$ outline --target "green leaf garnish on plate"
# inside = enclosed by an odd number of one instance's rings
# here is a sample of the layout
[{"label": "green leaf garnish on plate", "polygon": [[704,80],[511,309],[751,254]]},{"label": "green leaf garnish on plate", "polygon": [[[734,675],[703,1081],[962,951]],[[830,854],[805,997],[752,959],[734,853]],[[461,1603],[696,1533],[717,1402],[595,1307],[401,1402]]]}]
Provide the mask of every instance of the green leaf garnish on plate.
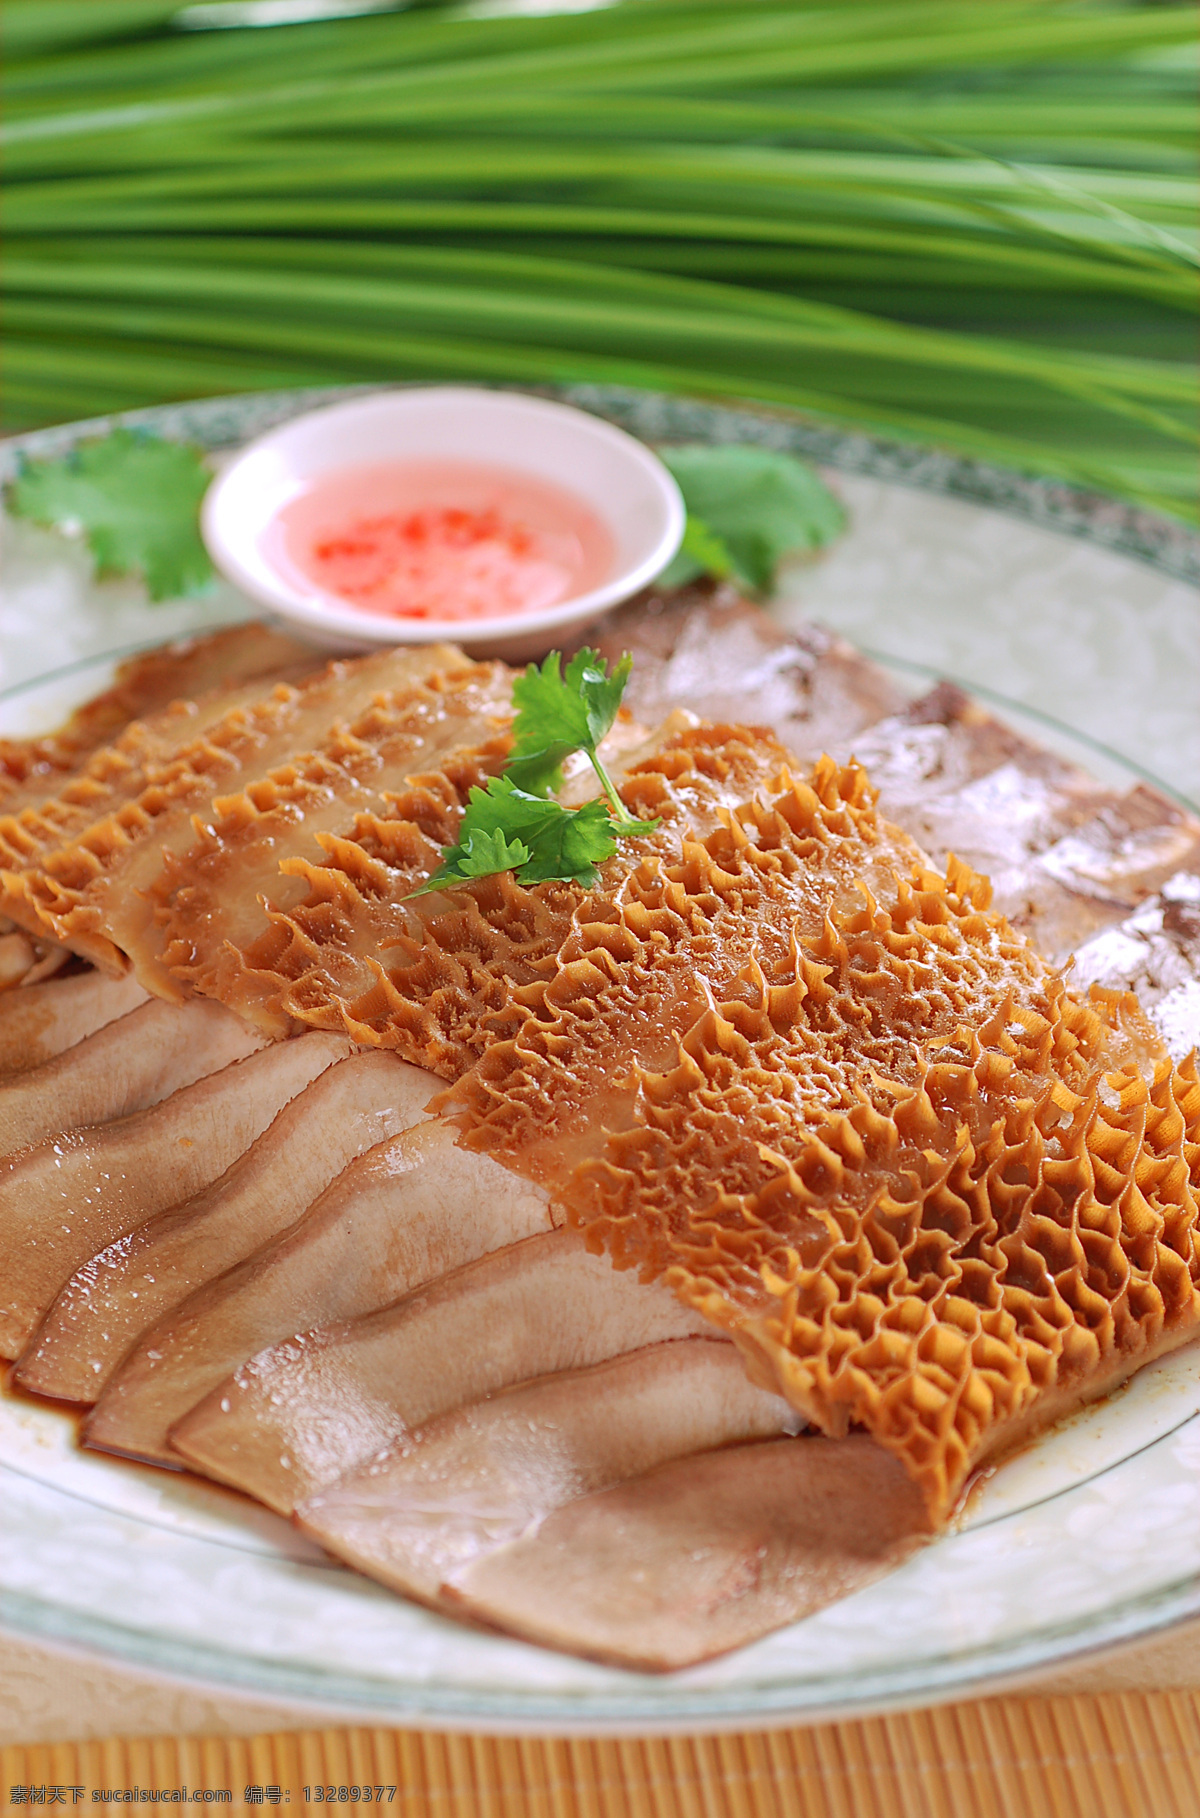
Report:
[{"label": "green leaf garnish on plate", "polygon": [[[597,866],[616,852],[616,831],[605,802],[596,799],[573,811],[547,797],[526,793],[504,775],[490,779],[486,788],[472,788],[456,844],[443,850],[443,864],[413,895],[446,888],[511,869],[522,884],[557,880],[575,881],[589,887],[597,881]],[[638,823],[642,831],[650,831],[650,825]]]},{"label": "green leaf garnish on plate", "polygon": [[770,592],[780,560],[787,555],[818,549],[833,540],[846,525],[845,511],[812,467],[791,454],[751,446],[698,444],[663,448],[657,451],[680,485],[689,515],[682,547],[659,579],[659,585],[678,586],[705,574],[734,579],[756,593]]},{"label": "green leaf garnish on plate", "polygon": [[49,527],[81,530],[95,559],[99,576],[141,573],[152,601],[160,601],[198,593],[210,583],[214,572],[199,532],[199,506],[211,478],[200,449],[118,427],[101,439],[83,443],[61,458],[28,461],[8,489],[7,504],[12,513]]},{"label": "green leaf garnish on plate", "polygon": [[[598,753],[599,744],[614,724],[633,661],[627,653],[609,674],[601,656],[590,648],[573,655],[563,672],[561,654],[553,651],[540,666],[532,663],[514,683],[514,742],[504,773],[471,790],[456,844],[443,849],[441,866],[413,895],[451,888],[481,877],[512,869],[521,884],[572,880],[590,888],[598,879],[597,865],[616,854],[618,838],[651,834],[661,823],[630,817]],[[585,753],[601,784],[603,796],[573,811],[552,797],[562,781],[563,761],[580,750]]]}]

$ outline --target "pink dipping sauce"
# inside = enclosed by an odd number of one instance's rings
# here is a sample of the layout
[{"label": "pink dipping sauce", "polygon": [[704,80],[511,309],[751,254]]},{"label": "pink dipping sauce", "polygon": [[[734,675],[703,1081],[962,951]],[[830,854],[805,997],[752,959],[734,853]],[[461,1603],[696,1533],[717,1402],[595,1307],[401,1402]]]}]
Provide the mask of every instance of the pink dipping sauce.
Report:
[{"label": "pink dipping sauce", "polygon": [[276,564],[328,599],[374,615],[426,620],[481,620],[536,613],[593,590],[611,575],[615,553],[612,535],[599,517],[579,498],[555,484],[513,470],[456,460],[386,462],[344,469],[322,479],[282,509],[265,532],[267,548]]}]

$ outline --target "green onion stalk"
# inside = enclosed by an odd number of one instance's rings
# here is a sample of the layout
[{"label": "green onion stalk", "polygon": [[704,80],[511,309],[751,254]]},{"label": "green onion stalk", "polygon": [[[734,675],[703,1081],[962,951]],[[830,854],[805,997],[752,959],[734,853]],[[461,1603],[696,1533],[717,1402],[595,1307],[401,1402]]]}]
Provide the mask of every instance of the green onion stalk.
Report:
[{"label": "green onion stalk", "polygon": [[182,6],[157,0],[6,0],[0,13],[4,55],[3,428],[9,430],[189,396],[296,385],[453,378],[518,384],[606,382],[716,398],[741,398],[1073,481],[1196,520],[1196,34],[1192,6],[1093,0],[738,0],[591,0],[480,0],[403,8],[383,0],[225,0]]}]

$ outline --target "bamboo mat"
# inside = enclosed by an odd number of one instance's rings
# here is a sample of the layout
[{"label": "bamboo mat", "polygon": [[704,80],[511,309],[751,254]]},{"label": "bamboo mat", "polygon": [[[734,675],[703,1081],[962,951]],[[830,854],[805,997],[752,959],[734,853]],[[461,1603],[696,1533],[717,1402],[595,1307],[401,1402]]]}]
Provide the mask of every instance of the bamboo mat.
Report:
[{"label": "bamboo mat", "polygon": [[238,1814],[356,1808],[384,1809],[391,1818],[705,1818],[1196,1818],[1200,1811],[1200,1693],[1189,1691],[995,1699],[837,1724],[741,1735],[618,1740],[489,1738],[374,1729],[329,1729],[254,1737],[132,1739],[0,1749],[0,1814],[26,1818],[31,1804],[95,1809],[104,1788],[138,1794],[186,1787],[192,1804],[196,1791],[229,1790],[217,1809]]}]

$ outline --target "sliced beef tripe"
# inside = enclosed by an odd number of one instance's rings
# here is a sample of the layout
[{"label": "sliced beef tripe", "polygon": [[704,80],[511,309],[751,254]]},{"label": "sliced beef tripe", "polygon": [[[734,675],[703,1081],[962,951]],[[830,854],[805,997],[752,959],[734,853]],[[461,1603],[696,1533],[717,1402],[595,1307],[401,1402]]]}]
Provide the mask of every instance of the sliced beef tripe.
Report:
[{"label": "sliced beef tripe", "polygon": [[39,1066],[145,1002],[148,993],[131,973],[115,977],[93,968],[0,993],[0,1075],[12,1076]]},{"label": "sliced beef tripe", "polygon": [[0,1356],[17,1358],[65,1281],[90,1258],[158,1211],[212,1182],[256,1139],[288,1100],[351,1047],[347,1039],[316,1033],[300,1040],[269,1046],[177,1092],[161,1104],[116,1121],[53,1138],[0,1167]]},{"label": "sliced beef tripe", "polygon": [[198,1000],[180,1006],[153,1000],[138,1006],[45,1063],[0,1085],[0,1157],[11,1156],[54,1135],[87,1125],[101,1125],[155,1105],[179,1090],[264,1046],[265,1036],[222,1005]]},{"label": "sliced beef tripe", "polygon": [[223,711],[231,695],[251,682],[267,677],[292,680],[320,666],[317,652],[283,633],[258,622],[249,622],[195,638],[174,641],[119,664],[109,688],[78,707],[56,731],[29,739],[0,738],[0,803],[7,814],[57,794],[67,776],[80,769],[87,757],[131,732],[123,752],[142,756],[167,747],[183,725]]},{"label": "sliced beef tripe", "polygon": [[293,1227],[154,1324],[128,1353],[93,1410],[83,1432],[87,1445],[177,1467],[183,1462],[168,1442],[169,1429],[202,1398],[257,1351],[327,1321],[350,1318],[391,1302],[409,1289],[552,1224],[545,1192],[490,1161],[456,1146],[456,1133],[448,1124],[421,1123],[352,1163]]},{"label": "sliced beef tripe", "polygon": [[[353,723],[380,694],[403,689],[442,666],[469,667],[468,660],[449,647],[431,646],[416,650],[381,651],[349,662],[334,662],[295,685],[248,682],[245,695],[218,712],[213,702],[201,703],[143,751],[132,726],[122,738],[136,749],[96,753],[77,776],[66,779],[58,796],[16,817],[0,814],[0,905],[20,925],[51,934],[76,952],[114,971],[137,959],[138,941],[153,938],[155,909],[147,894],[169,853],[191,849],[216,799],[243,790],[328,732],[335,722]],[[169,979],[156,979],[154,987],[163,996],[182,996]]]},{"label": "sliced beef tripe", "polygon": [[683,1458],[559,1508],[529,1534],[479,1554],[442,1584],[445,1607],[543,1645],[641,1671],[674,1671],[742,1646],[848,1596],[896,1568],[928,1538],[922,1497],[900,1463],[864,1434],[836,1440],[815,1436],[770,1441]]},{"label": "sliced beef tripe", "polygon": [[[40,906],[36,880],[56,855],[70,850],[79,837],[107,822],[119,850],[140,819],[137,803],[143,795],[158,812],[171,801],[177,784],[194,774],[192,766],[177,763],[182,753],[199,756],[211,790],[226,767],[219,754],[229,748],[221,729],[251,734],[283,716],[322,679],[313,676],[294,685],[259,673],[228,688],[209,689],[192,699],[176,699],[144,717],[132,720],[65,773],[51,768],[30,776],[15,793],[0,797],[0,902],[6,915],[38,937],[54,931]],[[110,942],[94,947],[67,941],[73,951],[86,952],[109,971],[124,970],[122,958]],[[108,841],[104,841],[83,860],[83,875],[96,876]]]},{"label": "sliced beef tripe", "polygon": [[30,987],[54,977],[74,958],[65,947],[43,936],[35,936],[16,927],[8,917],[0,915],[0,993],[10,993],[18,987]]},{"label": "sliced beef tripe", "polygon": [[589,1252],[580,1233],[562,1228],[537,1234],[472,1262],[355,1321],[321,1327],[263,1351],[211,1391],[170,1433],[171,1444],[194,1468],[253,1495],[281,1513],[438,1415],[526,1379],[582,1366],[665,1339],[713,1331],[664,1286],[642,1284],[633,1271],[616,1272],[608,1259]]},{"label": "sliced beef tripe", "polygon": [[512,676],[501,664],[485,664],[427,677],[374,703],[351,725],[337,723],[306,752],[298,752],[241,792],[220,798],[191,844],[178,844],[148,891],[155,912],[154,970],[150,970],[145,940],[133,956],[150,984],[169,979],[239,1008],[273,1035],[288,1031],[291,1019],[261,1003],[234,956],[269,930],[268,914],[282,916],[308,893],[304,865],[324,863],[328,845],[392,815],[395,799],[415,789],[422,802],[422,824],[415,843],[419,853],[450,839],[469,788],[499,768],[507,749]]},{"label": "sliced beef tripe", "polygon": [[282,1109],[266,1131],[216,1181],[179,1205],[175,1203],[89,1260],[63,1287],[19,1363],[15,1377],[26,1388],[57,1398],[94,1403],[127,1350],[146,1329],[203,1284],[218,1277],[291,1225],[354,1158],[415,1123],[441,1082],[389,1053],[357,1053],[337,1062]]},{"label": "sliced beef tripe", "polygon": [[405,1594],[436,1605],[443,1584],[481,1556],[517,1538],[564,1503],[642,1473],[661,1461],[717,1446],[795,1432],[798,1416],[783,1399],[750,1383],[734,1346],[721,1338],[687,1337],[639,1349],[580,1370],[541,1377],[442,1416],[298,1505],[297,1523],[336,1556]]}]

